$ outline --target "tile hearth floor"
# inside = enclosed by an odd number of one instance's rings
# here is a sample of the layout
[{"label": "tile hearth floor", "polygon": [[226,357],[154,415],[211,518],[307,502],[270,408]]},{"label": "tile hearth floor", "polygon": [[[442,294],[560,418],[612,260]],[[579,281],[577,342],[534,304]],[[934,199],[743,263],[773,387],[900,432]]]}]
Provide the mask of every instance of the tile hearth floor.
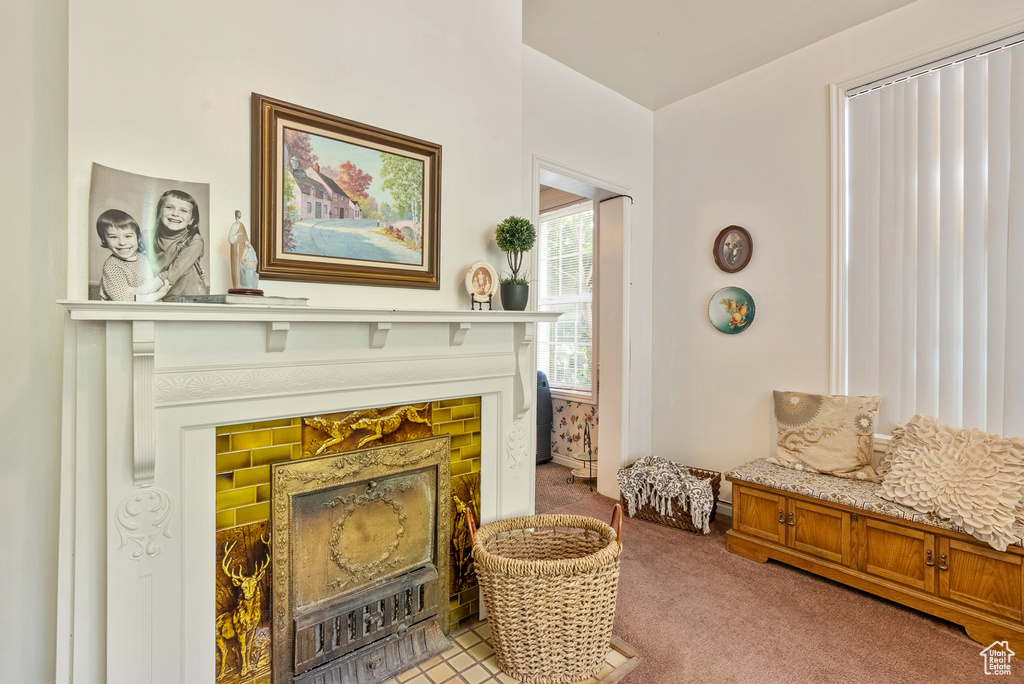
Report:
[{"label": "tile hearth floor", "polygon": [[[519,681],[499,671],[493,649],[490,644],[490,626],[485,622],[479,622],[454,632],[450,635],[453,645],[451,649],[383,683],[388,684],[519,684]],[[613,637],[612,644],[605,658],[605,663],[597,678],[583,679],[579,684],[614,684],[639,663],[640,657],[627,645]]]}]

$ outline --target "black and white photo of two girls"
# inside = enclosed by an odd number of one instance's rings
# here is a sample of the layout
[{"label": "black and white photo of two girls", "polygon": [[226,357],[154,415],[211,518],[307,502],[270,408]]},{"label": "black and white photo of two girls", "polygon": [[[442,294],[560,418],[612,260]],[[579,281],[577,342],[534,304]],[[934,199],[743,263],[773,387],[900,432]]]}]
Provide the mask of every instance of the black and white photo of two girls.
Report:
[{"label": "black and white photo of two girls", "polygon": [[177,296],[210,294],[209,218],[209,184],[154,178],[118,170],[94,163],[92,167],[89,208],[89,299],[144,302],[173,301]]}]

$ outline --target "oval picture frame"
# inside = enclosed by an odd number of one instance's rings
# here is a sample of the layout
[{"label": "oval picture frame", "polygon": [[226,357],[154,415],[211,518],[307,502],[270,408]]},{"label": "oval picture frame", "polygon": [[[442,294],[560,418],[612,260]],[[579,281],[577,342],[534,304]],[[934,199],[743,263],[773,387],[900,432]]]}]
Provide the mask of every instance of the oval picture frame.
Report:
[{"label": "oval picture frame", "polygon": [[713,250],[714,260],[719,269],[727,273],[736,273],[746,267],[750,261],[753,251],[753,243],[749,232],[743,227],[736,225],[730,225],[722,230],[715,239]]},{"label": "oval picture frame", "polygon": [[499,278],[496,270],[488,261],[479,260],[470,265],[466,272],[464,279],[464,285],[473,302],[488,302],[497,293],[499,286]]}]

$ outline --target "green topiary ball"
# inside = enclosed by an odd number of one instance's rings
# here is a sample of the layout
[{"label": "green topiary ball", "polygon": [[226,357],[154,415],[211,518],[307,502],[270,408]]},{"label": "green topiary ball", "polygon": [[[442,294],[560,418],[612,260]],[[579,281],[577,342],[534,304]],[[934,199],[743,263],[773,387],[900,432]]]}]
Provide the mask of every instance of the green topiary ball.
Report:
[{"label": "green topiary ball", "polygon": [[536,240],[536,231],[534,225],[527,219],[514,216],[510,216],[497,225],[496,237],[497,245],[502,251],[515,253],[528,251],[533,248]]}]

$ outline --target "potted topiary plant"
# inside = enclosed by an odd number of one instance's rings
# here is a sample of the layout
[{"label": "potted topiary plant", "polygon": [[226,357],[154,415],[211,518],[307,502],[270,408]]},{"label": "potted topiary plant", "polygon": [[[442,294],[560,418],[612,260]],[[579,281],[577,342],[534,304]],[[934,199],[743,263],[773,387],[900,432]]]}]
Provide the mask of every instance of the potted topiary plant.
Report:
[{"label": "potted topiary plant", "polygon": [[533,248],[536,240],[536,230],[532,223],[525,218],[510,216],[497,225],[496,236],[498,247],[505,253],[512,274],[502,278],[500,288],[502,307],[507,310],[525,310],[529,300],[529,285],[525,273],[519,275],[522,266],[523,254]]}]

